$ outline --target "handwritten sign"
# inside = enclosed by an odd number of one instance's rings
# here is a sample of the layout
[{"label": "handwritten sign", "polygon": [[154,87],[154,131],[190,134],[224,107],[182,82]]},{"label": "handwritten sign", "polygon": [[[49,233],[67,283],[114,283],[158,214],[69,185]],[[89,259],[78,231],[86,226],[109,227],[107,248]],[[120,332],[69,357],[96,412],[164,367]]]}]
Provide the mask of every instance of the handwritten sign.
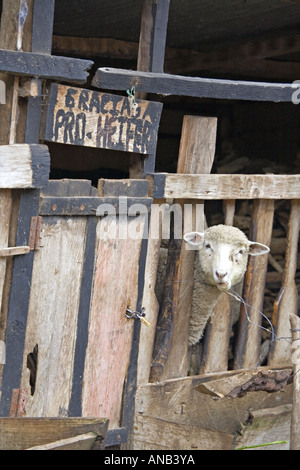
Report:
[{"label": "handwritten sign", "polygon": [[136,100],[137,108],[133,110],[128,97],[56,84],[52,84],[49,101],[45,135],[45,140],[54,142],[84,146],[118,150],[143,154],[151,154],[155,152],[157,140],[157,133],[163,104],[142,100]]}]

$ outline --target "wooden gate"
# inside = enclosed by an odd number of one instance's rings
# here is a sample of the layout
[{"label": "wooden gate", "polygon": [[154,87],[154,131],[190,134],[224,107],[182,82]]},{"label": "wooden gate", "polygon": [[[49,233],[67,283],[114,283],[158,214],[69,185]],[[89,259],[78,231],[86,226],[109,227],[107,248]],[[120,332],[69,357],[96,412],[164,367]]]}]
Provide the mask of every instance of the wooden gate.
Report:
[{"label": "wooden gate", "polygon": [[[89,181],[77,180],[50,181],[36,202],[36,216],[31,216],[35,193],[29,192],[30,211],[20,208],[19,236],[23,235],[22,230],[22,220],[31,219],[31,227],[28,240],[34,240],[31,253],[15,259],[12,290],[7,330],[7,361],[3,371],[1,415],[8,417],[13,390],[21,388],[26,399],[26,417],[79,416],[109,418],[112,432],[108,438],[108,445],[126,441],[126,429],[132,420],[132,407],[126,405],[134,386],[135,376],[130,373],[137,347],[132,345],[134,336],[140,327],[140,321],[132,319],[127,311],[141,310],[141,295],[143,283],[143,268],[147,239],[144,235],[148,218],[147,212],[141,213],[141,207],[148,209],[153,199],[148,198],[148,181],[101,181],[101,197]],[[126,211],[122,210],[119,200],[127,203]],[[29,299],[24,298],[24,282]],[[109,215],[105,215],[109,209],[116,209]],[[139,204],[135,213],[133,204]]]}]

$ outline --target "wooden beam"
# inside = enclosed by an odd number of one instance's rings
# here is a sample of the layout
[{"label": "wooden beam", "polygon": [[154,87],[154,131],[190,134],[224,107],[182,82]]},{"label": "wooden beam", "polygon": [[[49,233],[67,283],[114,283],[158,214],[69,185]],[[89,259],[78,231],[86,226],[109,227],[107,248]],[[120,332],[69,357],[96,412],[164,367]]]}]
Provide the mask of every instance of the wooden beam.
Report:
[{"label": "wooden beam", "polygon": [[139,42],[138,61],[137,70],[156,72],[163,72],[164,64],[167,29],[169,9],[170,0],[144,0],[141,23],[141,29]]},{"label": "wooden beam", "polygon": [[[120,214],[135,218],[143,208],[146,215],[153,201],[152,198],[121,197],[42,197],[39,214],[43,216],[51,215],[70,216],[82,216],[86,215],[93,216],[104,216],[105,212],[109,212],[109,215],[115,215]],[[135,206],[137,204],[140,206]]]},{"label": "wooden beam", "polygon": [[256,101],[287,102],[291,102],[293,93],[298,89],[297,85],[260,82],[241,81],[187,77],[176,75],[157,73],[143,72],[109,68],[99,68],[96,73],[92,82],[93,86],[106,89],[125,90],[132,86],[136,86],[136,91],[166,95],[192,96],[202,98],[226,99]]},{"label": "wooden beam", "polygon": [[15,51],[11,51],[0,49],[0,71],[22,76],[29,76],[58,80],[75,83],[85,83],[88,77],[88,71],[93,64],[93,62],[89,60],[84,60],[43,54]]},{"label": "wooden beam", "polygon": [[154,198],[185,198],[211,200],[236,199],[290,199],[299,198],[300,175],[281,175],[269,174],[265,175],[223,174],[196,175],[190,174],[158,174],[160,173],[149,176],[150,181],[151,195]]},{"label": "wooden beam", "polygon": [[40,188],[47,185],[50,171],[50,154],[46,145],[34,144],[14,144],[0,146],[0,188],[8,188],[12,189],[21,188]]}]

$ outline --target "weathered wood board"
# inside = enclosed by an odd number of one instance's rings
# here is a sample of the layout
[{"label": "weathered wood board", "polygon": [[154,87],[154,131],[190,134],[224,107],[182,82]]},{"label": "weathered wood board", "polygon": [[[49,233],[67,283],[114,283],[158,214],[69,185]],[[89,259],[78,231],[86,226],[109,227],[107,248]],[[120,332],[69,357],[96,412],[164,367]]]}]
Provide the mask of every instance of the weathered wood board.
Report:
[{"label": "weathered wood board", "polygon": [[119,90],[135,85],[139,92],[155,93],[165,95],[193,96],[201,98],[229,99],[240,100],[260,101],[283,102],[291,102],[293,93],[298,89],[296,84],[269,83],[244,81],[228,80],[182,76],[163,73],[155,73],[104,67],[98,69],[92,81],[93,86],[100,88]]},{"label": "weathered wood board", "polygon": [[234,436],[226,433],[209,429],[201,428],[197,426],[191,426],[187,424],[179,424],[161,419],[143,415],[137,415],[135,425],[136,437],[134,443],[134,450],[191,450],[195,451],[200,450],[231,450]]},{"label": "weathered wood board", "polygon": [[0,146],[0,188],[7,188],[11,189],[22,188],[40,188],[46,185],[49,179],[50,167],[50,154],[46,145],[32,144],[15,144],[11,145],[4,145]]},{"label": "weathered wood board", "polygon": [[89,433],[83,434],[77,436],[59,440],[50,443],[32,447],[25,450],[39,450],[37,451],[46,450],[91,450],[96,440],[97,436],[93,431]]},{"label": "weathered wood board", "polygon": [[[237,436],[235,443],[235,449],[251,446],[254,446],[253,450],[289,450],[291,415],[291,411],[292,405],[283,405],[276,407],[251,411],[251,415],[250,422],[242,429],[241,434]],[[282,442],[264,447],[254,447],[257,446],[267,444],[271,442]]]},{"label": "weathered wood board", "polygon": [[87,70],[93,65],[93,61],[72,58],[33,53],[18,51],[11,51],[0,49],[0,71],[10,73],[17,75],[39,77],[66,81],[76,83],[85,83],[88,77],[88,73]]},{"label": "weathered wood board", "polygon": [[[193,426],[229,434],[234,434],[240,431],[249,418],[249,410],[253,411],[276,407],[282,405],[292,405],[293,384],[284,385],[291,371],[283,371],[284,380],[280,386],[284,386],[280,390],[269,392],[262,389],[266,387],[263,380],[261,390],[251,391],[250,387],[244,393],[241,389],[244,384],[255,383],[258,371],[234,371],[168,380],[160,383],[139,385],[136,394],[136,422],[139,427],[142,420],[138,416],[158,419],[177,425]],[[237,384],[240,392],[228,397],[224,395],[233,388],[231,378],[236,377],[236,381],[233,386]],[[158,431],[156,437],[157,444],[164,441],[164,428],[161,426],[162,434]],[[138,447],[140,439],[139,433],[136,429],[135,436]],[[280,372],[273,372],[279,380]],[[267,370],[261,367],[261,371]]]},{"label": "weathered wood board", "polygon": [[[41,232],[44,247],[35,253],[31,285],[31,289],[23,361],[23,369],[21,383],[21,388],[29,388],[33,375],[35,384],[28,398],[26,406],[26,416],[30,417],[49,416],[67,416],[71,393],[77,320],[83,259],[84,255],[87,217],[53,218],[44,219]],[[28,368],[28,355],[33,351],[38,344],[37,363],[37,369]]]},{"label": "weathered wood board", "polygon": [[[110,421],[110,428],[119,427],[124,384],[128,368],[131,348],[134,320],[126,318],[126,309],[135,310],[138,292],[138,281],[139,259],[145,219],[121,217],[117,218],[109,216],[99,220],[97,229],[98,243],[96,259],[93,291],[91,305],[88,339],[85,362],[82,397],[82,416],[107,416]],[[124,229],[132,234],[136,233],[136,239],[121,234]]]},{"label": "weathered wood board", "polygon": [[199,174],[195,175],[191,174],[157,174],[152,175],[153,185],[153,192],[152,196],[156,198],[189,198],[209,200],[238,199],[295,199],[299,197],[300,175],[257,175],[235,174],[211,174],[203,175]]},{"label": "weathered wood board", "polygon": [[0,418],[0,450],[24,450],[34,446],[43,445],[61,439],[66,439],[80,435],[80,434],[93,433],[100,437],[99,443],[103,445],[106,436],[108,424],[108,420],[100,418],[83,418],[79,417],[73,418],[66,417],[62,418]]},{"label": "weathered wood board", "polygon": [[140,100],[136,100],[137,106],[135,116],[128,97],[55,84],[52,84],[49,101],[45,136],[45,140],[61,143],[131,152],[142,154],[153,154],[156,148],[157,134],[162,107],[161,103]]}]

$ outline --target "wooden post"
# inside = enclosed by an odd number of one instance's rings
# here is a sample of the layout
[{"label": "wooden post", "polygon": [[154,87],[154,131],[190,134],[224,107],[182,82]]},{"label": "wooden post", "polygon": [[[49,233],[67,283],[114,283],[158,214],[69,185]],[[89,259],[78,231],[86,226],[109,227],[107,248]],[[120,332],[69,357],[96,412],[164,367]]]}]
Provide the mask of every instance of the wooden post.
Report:
[{"label": "wooden post", "polygon": [[[228,294],[222,293],[214,309],[214,319],[216,320],[209,324],[205,333],[201,367],[200,372],[204,374],[227,370],[228,366],[228,351],[231,326],[231,303]],[[224,209],[225,225],[233,225],[235,206],[235,200],[228,200],[223,203]]]},{"label": "wooden post", "polygon": [[[188,369],[188,340],[190,311],[192,303],[193,289],[193,280],[195,251],[186,249],[186,245],[179,239],[171,239],[169,243],[169,254],[167,264],[167,272],[164,298],[160,310],[153,356],[151,375],[151,380],[154,381],[187,375]],[[214,158],[217,122],[217,118],[212,118],[193,116],[184,116],[177,171],[179,173],[210,173]],[[192,208],[198,207],[199,226],[194,229],[203,230],[204,226],[204,216],[203,205],[186,200],[174,200],[174,203],[180,203],[183,209],[188,202]],[[193,230],[193,209],[190,214],[190,230]]]},{"label": "wooden post", "polygon": [[[24,6],[24,0],[3,0],[2,5],[2,9],[0,35],[0,49],[15,50],[21,46],[24,51],[30,49],[31,35],[32,0],[27,0],[27,14],[21,11]],[[5,83],[6,99],[6,105],[1,105],[0,120],[0,145],[6,145],[14,142],[19,138],[22,142],[24,135],[26,114],[23,108],[18,109],[17,97],[18,89],[18,83],[12,75],[0,73],[0,79]],[[13,197],[10,189],[0,189],[0,248],[5,248],[9,245],[14,247],[15,241],[15,219],[17,203],[13,205]],[[4,341],[7,319],[8,300],[9,296],[11,272],[12,268],[12,259],[2,258],[0,261],[0,302],[1,318],[0,339]],[[18,127],[16,118],[19,111]],[[0,370],[2,374],[2,365]]]},{"label": "wooden post", "polygon": [[[234,367],[235,369],[250,368],[254,368],[259,365],[260,345],[261,333],[260,326],[262,322],[262,317],[261,313],[263,306],[265,279],[268,261],[268,256],[251,257],[250,255],[244,282],[243,298],[252,308],[241,305],[239,329]],[[251,224],[250,239],[270,246],[273,225],[274,209],[274,200],[255,200],[254,204]]]},{"label": "wooden post", "polygon": [[293,403],[291,423],[290,450],[300,450],[300,376],[299,372],[300,362],[300,318],[294,314],[289,315],[292,333],[292,340],[293,340],[291,348],[292,353],[293,371]]},{"label": "wooden post", "polygon": [[[283,276],[283,283],[277,299],[274,304],[272,321],[275,326],[275,330],[277,338],[290,337],[289,324],[288,316],[293,313],[296,314],[298,293],[295,281],[295,276],[297,265],[298,243],[300,224],[300,200],[292,200],[291,207],[287,240],[287,245],[285,265]],[[291,351],[290,342],[283,339],[274,342],[270,351],[268,364],[272,367],[290,364]]]}]

